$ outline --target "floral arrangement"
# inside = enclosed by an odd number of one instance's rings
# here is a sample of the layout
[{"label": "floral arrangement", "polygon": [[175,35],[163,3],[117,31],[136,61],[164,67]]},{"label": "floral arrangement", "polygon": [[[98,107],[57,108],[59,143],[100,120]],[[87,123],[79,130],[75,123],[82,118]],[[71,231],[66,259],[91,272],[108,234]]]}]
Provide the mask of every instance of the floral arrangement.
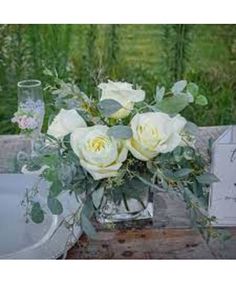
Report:
[{"label": "floral arrangement", "polygon": [[31,133],[35,130],[40,128],[41,124],[42,117],[44,114],[44,105],[42,101],[40,100],[35,101],[30,98],[29,98],[19,104],[18,111],[14,113],[14,116],[11,121],[14,123],[17,123],[18,127],[24,132],[27,133]]},{"label": "floral arrangement", "polygon": [[[55,115],[50,119],[48,130],[35,144],[34,154],[33,158],[28,157],[27,164],[28,170],[41,169],[40,176],[50,184],[48,192],[47,205],[52,214],[59,214],[63,213],[63,205],[60,201],[60,195],[67,192],[78,201],[78,209],[72,214],[73,222],[64,220],[69,228],[78,223],[86,234],[92,237],[96,234],[91,221],[91,217],[101,215],[104,211],[104,198],[111,200],[115,206],[122,204],[129,211],[128,199],[133,199],[140,203],[145,208],[142,197],[148,191],[164,192],[177,195],[187,203],[193,222],[199,227],[210,227],[212,219],[207,216],[208,187],[211,183],[217,181],[217,177],[207,171],[207,164],[194,146],[198,127],[184,118],[179,113],[192,103],[202,106],[207,104],[207,98],[200,94],[197,84],[183,80],[176,82],[170,90],[166,91],[164,87],[158,87],[152,101],[145,101],[145,92],[141,88],[126,82],[116,82],[110,81],[98,84],[98,92],[89,97],[85,94],[73,83],[67,83],[57,79],[55,85],[50,89],[55,99],[54,109]],[[26,196],[27,202],[27,214],[34,222],[39,223],[44,220],[45,209],[41,203],[35,198],[39,190],[36,185]]]}]

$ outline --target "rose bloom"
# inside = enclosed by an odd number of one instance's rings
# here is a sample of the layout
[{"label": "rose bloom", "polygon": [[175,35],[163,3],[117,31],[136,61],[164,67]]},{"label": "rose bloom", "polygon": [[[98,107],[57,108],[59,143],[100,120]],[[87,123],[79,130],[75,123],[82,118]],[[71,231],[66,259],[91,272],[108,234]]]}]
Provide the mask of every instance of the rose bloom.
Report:
[{"label": "rose bloom", "polygon": [[50,125],[47,132],[50,135],[58,139],[61,139],[65,136],[69,134],[74,130],[79,127],[87,127],[86,123],[82,117],[74,109],[70,110],[61,109]]},{"label": "rose bloom", "polygon": [[115,82],[108,80],[108,83],[102,83],[98,85],[98,88],[102,90],[101,99],[101,100],[108,99],[112,99],[120,103],[120,104],[124,107],[119,110],[111,115],[111,117],[117,119],[121,119],[127,117],[133,109],[134,103],[143,101],[145,98],[145,93],[143,90],[139,89],[133,89],[133,85],[126,82]]},{"label": "rose bloom", "polygon": [[123,142],[108,136],[107,134],[108,126],[96,125],[98,126],[94,126],[85,128],[79,128],[74,131],[71,135],[71,146],[75,154],[79,157],[81,166],[89,172],[95,180],[116,176],[118,169],[122,166],[122,162],[126,160],[128,151]]},{"label": "rose bloom", "polygon": [[127,148],[129,149],[133,156],[140,160],[145,161],[152,159],[160,153],[165,153],[173,151],[181,142],[181,138],[180,134],[186,123],[186,119],[179,115],[172,118],[168,115],[164,113],[156,112],[147,112],[149,113],[136,114],[131,121],[131,126],[133,133],[132,138],[126,141]]}]

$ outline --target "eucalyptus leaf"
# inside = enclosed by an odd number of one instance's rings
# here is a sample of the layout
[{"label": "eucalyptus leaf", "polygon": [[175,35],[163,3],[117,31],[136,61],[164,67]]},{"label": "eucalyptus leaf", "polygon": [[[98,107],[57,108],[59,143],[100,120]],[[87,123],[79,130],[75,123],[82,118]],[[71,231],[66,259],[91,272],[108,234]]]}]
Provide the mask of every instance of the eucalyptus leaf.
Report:
[{"label": "eucalyptus leaf", "polygon": [[53,168],[54,166],[55,168],[55,163],[56,165],[59,161],[59,156],[58,156],[55,154],[47,154],[41,157],[41,161],[44,165],[48,165],[48,166]]},{"label": "eucalyptus leaf", "polygon": [[188,97],[188,101],[189,103],[193,103],[194,102],[194,98],[192,94],[191,93],[187,93],[186,96]]},{"label": "eucalyptus leaf", "polygon": [[158,85],[156,88],[156,97],[155,98],[157,102],[163,101],[161,100],[163,99],[165,92],[165,87],[161,87],[161,89]]},{"label": "eucalyptus leaf", "polygon": [[44,220],[44,213],[41,207],[39,202],[34,202],[36,203],[33,203],[30,214],[31,218],[33,222],[38,224],[43,222]]},{"label": "eucalyptus leaf", "polygon": [[176,162],[180,162],[182,160],[183,156],[183,148],[180,146],[179,146],[175,148],[173,152],[173,155]]},{"label": "eucalyptus leaf", "polygon": [[184,192],[185,202],[186,200],[188,204],[189,200],[190,202],[194,202],[194,203],[197,207],[197,211],[198,211],[204,216],[208,217],[208,213],[206,203],[199,198],[196,197],[188,188],[184,188]]},{"label": "eucalyptus leaf", "polygon": [[171,180],[176,180],[176,179],[175,175],[173,171],[169,169],[163,169],[163,173],[166,179]]},{"label": "eucalyptus leaf", "polygon": [[219,238],[224,242],[232,238],[232,235],[230,231],[224,230],[225,231],[221,231],[217,232],[219,233]]},{"label": "eucalyptus leaf", "polygon": [[98,189],[93,192],[92,197],[93,203],[96,208],[98,208],[100,206],[104,193],[104,187],[99,187]]},{"label": "eucalyptus leaf", "polygon": [[168,183],[166,182],[164,178],[162,178],[161,181],[162,187],[166,190],[170,189],[169,188]]},{"label": "eucalyptus leaf", "polygon": [[187,177],[193,170],[189,168],[181,168],[183,169],[179,169],[179,170],[174,172],[174,176],[177,178],[180,178]]},{"label": "eucalyptus leaf", "polygon": [[196,124],[193,123],[188,121],[185,126],[184,129],[186,131],[191,135],[197,136],[195,135],[197,135],[199,130]]},{"label": "eucalyptus leaf", "polygon": [[193,148],[189,146],[187,146],[184,150],[184,151],[183,155],[186,160],[190,160],[194,158],[195,154],[195,152]]},{"label": "eucalyptus leaf", "polygon": [[187,84],[187,81],[185,80],[181,80],[177,82],[176,82],[171,89],[171,92],[175,95],[179,95],[185,88]]},{"label": "eucalyptus leaf", "polygon": [[45,180],[49,181],[50,182],[55,182],[53,181],[57,180],[57,175],[55,171],[56,170],[50,169],[52,168],[48,168],[44,170],[42,174]]},{"label": "eucalyptus leaf", "polygon": [[201,175],[196,177],[197,181],[202,184],[209,185],[210,185],[215,182],[219,182],[219,180],[214,174],[210,173],[205,173]]},{"label": "eucalyptus leaf", "polygon": [[147,169],[153,174],[155,174],[157,170],[157,166],[156,168],[155,163],[149,160],[146,162]]},{"label": "eucalyptus leaf", "polygon": [[105,99],[101,101],[97,104],[99,110],[105,117],[109,117],[110,116],[122,108],[124,107],[117,101],[112,99]]},{"label": "eucalyptus leaf", "polygon": [[63,211],[63,207],[61,203],[58,199],[52,197],[48,197],[47,202],[48,207],[50,210],[52,214],[56,215],[60,215]]},{"label": "eucalyptus leaf", "polygon": [[113,137],[117,139],[128,139],[132,137],[133,133],[132,134],[132,129],[129,127],[128,126],[118,125],[119,126],[114,126],[108,129],[107,133],[108,135]]},{"label": "eucalyptus leaf", "polygon": [[85,215],[87,218],[91,218],[94,212],[94,209],[92,200],[90,198],[86,199],[86,200],[82,209],[81,215]]},{"label": "eucalyptus leaf", "polygon": [[194,83],[190,82],[189,84],[188,82],[187,88],[187,92],[190,93],[195,99],[197,96],[199,91],[199,87]]},{"label": "eucalyptus leaf", "polygon": [[203,95],[199,95],[199,97],[198,95],[195,101],[195,105],[196,104],[203,106],[207,105],[208,103],[208,102],[207,98]]},{"label": "eucalyptus leaf", "polygon": [[164,99],[159,103],[156,104],[157,109],[168,114],[176,114],[180,112],[185,108],[188,106],[189,102],[188,97],[184,94],[183,94],[176,96],[168,97]]},{"label": "eucalyptus leaf", "polygon": [[81,214],[81,224],[82,230],[86,233],[88,237],[92,238],[96,238],[96,231],[94,227],[88,218],[85,214]]},{"label": "eucalyptus leaf", "polygon": [[191,188],[193,192],[197,197],[202,197],[200,198],[204,197],[203,189],[202,184],[201,184],[196,181],[195,180],[192,184]]},{"label": "eucalyptus leaf", "polygon": [[187,148],[184,148],[184,152],[183,155],[186,160],[190,160],[194,158],[195,153],[193,148],[189,147],[185,147]]},{"label": "eucalyptus leaf", "polygon": [[59,180],[55,180],[50,187],[49,192],[50,197],[57,197],[62,191],[62,185],[60,181]]}]

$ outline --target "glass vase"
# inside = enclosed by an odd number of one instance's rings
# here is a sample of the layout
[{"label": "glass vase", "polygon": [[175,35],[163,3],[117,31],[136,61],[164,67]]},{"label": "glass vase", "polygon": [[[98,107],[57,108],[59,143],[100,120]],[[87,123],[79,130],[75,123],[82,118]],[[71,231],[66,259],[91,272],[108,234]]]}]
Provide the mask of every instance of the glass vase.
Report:
[{"label": "glass vase", "polygon": [[17,86],[18,90],[18,102],[17,121],[22,133],[25,134],[26,132],[33,141],[38,137],[40,133],[42,128],[45,111],[45,107],[43,99],[42,86],[41,81],[37,80],[25,80],[18,82]]},{"label": "glass vase", "polygon": [[115,201],[112,194],[105,194],[102,199],[100,206],[97,212],[97,221],[103,224],[105,223],[109,223],[127,221],[139,220],[144,219],[153,219],[153,195],[150,189],[146,189],[145,193],[143,193],[137,198],[128,197],[124,196],[118,200]]}]

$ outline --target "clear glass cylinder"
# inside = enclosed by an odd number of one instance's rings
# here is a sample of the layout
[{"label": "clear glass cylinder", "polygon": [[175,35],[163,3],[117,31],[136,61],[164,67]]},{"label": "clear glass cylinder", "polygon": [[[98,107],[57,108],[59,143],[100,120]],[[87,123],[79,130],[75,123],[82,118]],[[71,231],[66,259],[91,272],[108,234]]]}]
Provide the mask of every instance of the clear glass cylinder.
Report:
[{"label": "clear glass cylinder", "polygon": [[19,126],[23,133],[29,133],[31,137],[36,138],[40,133],[42,128],[45,111],[45,107],[43,99],[42,86],[41,81],[37,80],[25,80],[18,82],[17,86],[18,90],[18,117],[19,115],[18,122]]}]

